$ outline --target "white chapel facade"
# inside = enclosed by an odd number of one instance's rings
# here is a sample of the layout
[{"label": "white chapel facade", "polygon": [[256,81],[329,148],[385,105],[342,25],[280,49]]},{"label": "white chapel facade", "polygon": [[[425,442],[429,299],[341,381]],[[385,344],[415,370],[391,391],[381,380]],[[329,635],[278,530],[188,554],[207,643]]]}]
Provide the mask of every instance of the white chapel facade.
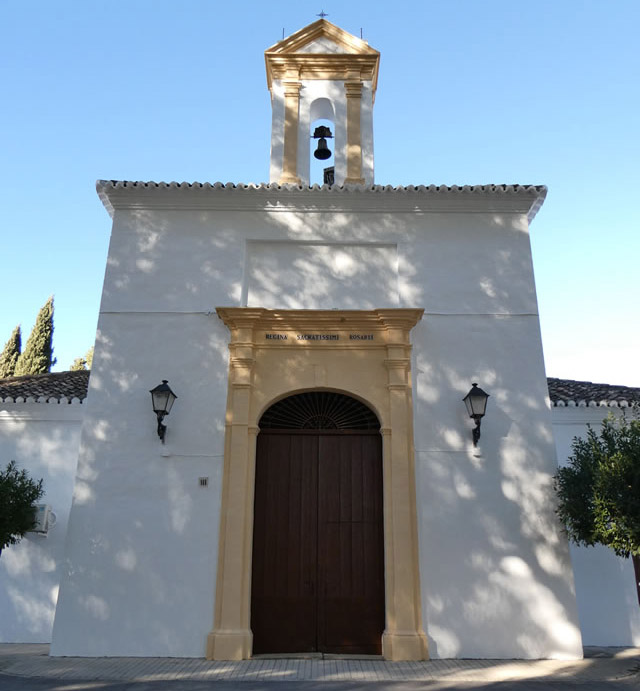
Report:
[{"label": "white chapel facade", "polygon": [[[380,54],[365,43],[322,19],[266,50],[267,80],[273,107],[270,184],[98,182],[98,193],[114,220],[66,545],[66,559],[53,630],[52,655],[171,656],[246,659],[255,654],[315,652],[374,653],[394,661],[455,657],[520,658],[576,658],[582,651],[569,550],[554,515],[552,479],[556,465],[529,240],[529,225],[545,198],[544,186],[383,187],[374,183],[373,112]],[[317,121],[330,122],[334,185],[309,186],[310,141]],[[149,420],[149,389],[165,379],[177,395],[162,444]],[[462,399],[475,381],[492,396],[477,447]]]}]

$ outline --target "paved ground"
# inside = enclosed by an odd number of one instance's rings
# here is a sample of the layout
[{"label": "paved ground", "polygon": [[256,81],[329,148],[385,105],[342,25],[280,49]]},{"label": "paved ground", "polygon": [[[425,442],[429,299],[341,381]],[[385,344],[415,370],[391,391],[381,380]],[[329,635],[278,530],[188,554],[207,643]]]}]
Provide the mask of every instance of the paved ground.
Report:
[{"label": "paved ground", "polygon": [[617,688],[640,688],[640,648],[587,648],[585,659],[568,661],[546,660],[436,660],[421,662],[390,662],[372,658],[312,659],[255,659],[237,662],[217,662],[188,658],[49,658],[47,645],[25,644],[0,644],[0,689],[100,689],[104,691],[177,688],[196,691],[211,687],[213,681],[218,691],[237,689],[248,691],[268,683],[298,682],[284,685],[290,690],[297,686],[314,691],[330,682],[353,691],[367,685],[408,689],[511,688],[559,689],[581,687],[592,689]]}]

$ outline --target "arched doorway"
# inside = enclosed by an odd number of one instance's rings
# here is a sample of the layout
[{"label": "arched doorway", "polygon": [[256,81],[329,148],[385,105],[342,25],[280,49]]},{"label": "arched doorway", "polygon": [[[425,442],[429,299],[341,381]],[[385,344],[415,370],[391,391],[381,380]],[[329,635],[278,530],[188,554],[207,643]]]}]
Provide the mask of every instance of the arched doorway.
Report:
[{"label": "arched doorway", "polygon": [[251,609],[254,654],[309,652],[379,654],[385,624],[382,453],[379,420],[368,407],[352,397],[329,391],[314,391],[290,396],[272,405],[261,417],[256,453]]}]

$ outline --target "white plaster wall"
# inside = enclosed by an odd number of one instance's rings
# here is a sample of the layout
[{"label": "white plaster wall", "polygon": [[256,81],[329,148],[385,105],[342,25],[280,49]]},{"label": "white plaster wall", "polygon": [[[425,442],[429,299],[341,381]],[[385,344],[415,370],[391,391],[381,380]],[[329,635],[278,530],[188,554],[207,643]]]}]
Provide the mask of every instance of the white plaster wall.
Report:
[{"label": "white plaster wall", "polygon": [[[519,314],[427,315],[415,333],[415,438],[419,507],[420,556],[425,624],[433,657],[518,658],[569,658],[582,655],[568,548],[553,513],[552,477],[556,466],[537,316]],[[471,436],[472,423],[461,400],[475,381],[490,394],[479,447],[473,448]]]},{"label": "white plaster wall", "polygon": [[[618,557],[610,550],[601,546],[585,548],[571,544],[570,548],[574,571],[578,608],[584,644],[598,646],[640,646],[640,610],[632,561]],[[552,411],[554,436],[560,464],[564,464],[570,455],[572,440],[576,437],[586,437],[587,425],[597,429],[610,412],[619,415],[621,411],[605,407],[554,407]]]},{"label": "white plaster wall", "polygon": [[[209,312],[217,305],[238,305],[247,293],[250,274],[245,271],[247,242],[281,242],[335,244],[339,252],[346,245],[397,245],[399,306],[424,306],[429,314],[512,314],[537,315],[526,221],[522,216],[490,214],[484,216],[464,213],[400,214],[367,210],[367,195],[363,195],[354,210],[316,211],[306,214],[301,210],[281,210],[276,203],[272,212],[238,212],[234,210],[135,210],[119,213],[117,219],[117,237],[110,251],[101,312]],[[370,286],[361,282],[352,300],[354,307],[368,305]],[[307,264],[308,275],[322,277],[326,272],[326,263],[319,261]],[[371,277],[372,286],[377,280],[377,274]]]},{"label": "white plaster wall", "polygon": [[0,458],[4,468],[10,460],[15,460],[20,469],[26,469],[34,480],[43,479],[44,495],[40,502],[50,504],[57,520],[46,537],[30,532],[17,544],[4,549],[0,557],[0,642],[50,642],[64,551],[64,545],[73,486],[84,406],[79,403],[0,403]]},{"label": "white plaster wall", "polygon": [[[432,657],[467,657],[564,658],[582,655],[568,548],[555,522],[551,479],[556,467],[527,225],[523,216],[479,215],[464,219],[452,214],[428,220],[436,225],[429,234],[404,245],[400,261],[407,267],[400,282],[414,303],[425,306],[425,317],[413,332],[416,471],[418,487],[418,522],[424,619]],[[475,381],[491,395],[478,448],[472,446],[471,421],[461,400]]]},{"label": "white plaster wall", "polygon": [[[382,250],[380,269],[368,267],[370,279],[350,282],[349,307],[370,308],[372,295],[390,305],[425,308],[425,317],[414,333],[414,370],[420,558],[425,625],[434,657],[569,657],[582,655],[567,547],[552,521],[550,481],[555,465],[526,219],[522,213],[415,212],[415,200],[399,194],[385,198],[385,209],[372,209],[370,194],[348,196],[332,209],[312,192],[286,199],[273,194],[259,210],[221,192],[219,208],[116,210],[68,540],[69,568],[62,585],[52,648],[53,655],[201,655],[212,624],[219,522],[228,333],[211,311],[218,305],[240,305],[259,296],[271,306],[287,307],[302,273],[290,265],[304,258],[304,281],[322,280],[327,298],[345,291],[345,275],[327,270],[328,249],[355,262]],[[168,419],[167,456],[157,441],[148,391],[165,377],[179,397]],[[461,400],[475,380],[492,395],[478,452],[470,446],[470,425]],[[297,290],[296,307],[317,308],[321,299],[314,291]],[[210,490],[198,488],[199,476],[210,476]],[[274,271],[270,282],[264,275],[267,265]],[[267,264],[256,253],[263,246]]]},{"label": "white plaster wall", "polygon": [[[68,572],[63,576],[51,650],[52,655],[107,655],[204,656],[205,637],[212,624],[223,455],[227,357],[225,329],[215,316],[184,313],[123,313],[115,312],[100,314],[89,397],[85,419],[68,538]],[[164,447],[158,440],[149,390],[167,378],[178,398],[166,422],[168,429]],[[143,297],[157,304],[153,288],[149,283]],[[208,488],[199,487],[200,477],[210,478]],[[107,270],[107,288],[113,275]]]}]

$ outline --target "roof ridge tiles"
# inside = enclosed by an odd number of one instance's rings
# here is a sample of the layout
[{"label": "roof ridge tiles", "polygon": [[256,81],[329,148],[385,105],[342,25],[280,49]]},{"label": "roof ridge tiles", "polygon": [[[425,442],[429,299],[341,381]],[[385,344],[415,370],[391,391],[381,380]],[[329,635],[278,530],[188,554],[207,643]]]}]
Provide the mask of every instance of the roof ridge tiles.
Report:
[{"label": "roof ridge tiles", "polygon": [[640,388],[621,385],[615,385],[550,377],[547,379],[551,403],[557,407],[626,407],[640,405]]},{"label": "roof ridge tiles", "polygon": [[68,403],[81,402],[86,398],[90,373],[87,369],[72,371],[56,372],[33,375],[24,375],[0,379],[0,401],[7,403],[15,402],[42,403]]},{"label": "roof ridge tiles", "polygon": [[382,184],[366,185],[355,183],[348,183],[343,186],[314,183],[310,185],[303,185],[291,183],[260,182],[209,182],[183,182],[108,180],[99,179],[95,185],[101,189],[108,187],[114,188],[199,189],[260,190],[298,190],[302,191],[319,190],[330,192],[354,191],[363,192],[376,191],[428,193],[475,193],[486,192],[499,194],[527,192],[546,193],[547,189],[545,185],[523,184],[465,184],[461,185],[429,184],[414,184],[402,185]]}]

